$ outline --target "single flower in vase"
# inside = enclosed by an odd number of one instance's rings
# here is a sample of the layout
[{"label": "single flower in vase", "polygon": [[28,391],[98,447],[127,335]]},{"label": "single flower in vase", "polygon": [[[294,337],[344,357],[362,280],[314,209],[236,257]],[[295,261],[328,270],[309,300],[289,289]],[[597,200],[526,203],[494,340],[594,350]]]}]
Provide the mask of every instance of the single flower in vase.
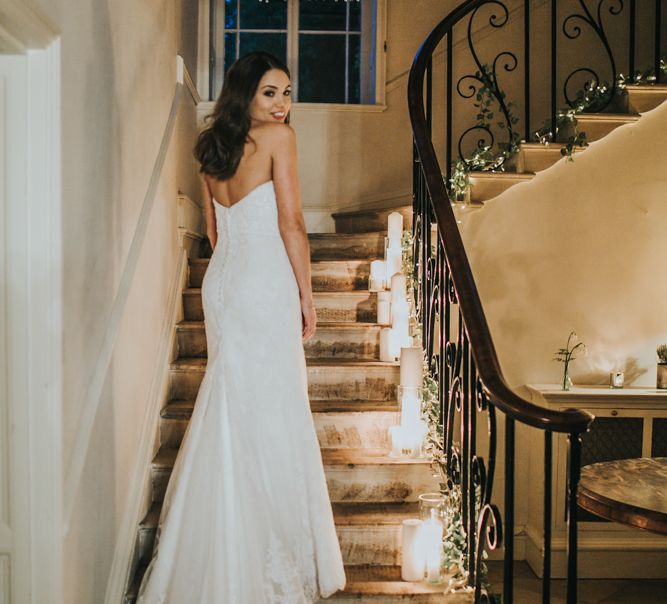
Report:
[{"label": "single flower in vase", "polygon": [[578,342],[578,337],[575,331],[572,331],[569,335],[567,342],[566,347],[558,350],[554,359],[555,360],[564,364],[562,387],[563,390],[570,390],[572,386],[572,381],[569,374],[569,363],[579,357],[575,356],[575,354],[578,350],[581,354],[585,354],[587,349],[583,342]]}]

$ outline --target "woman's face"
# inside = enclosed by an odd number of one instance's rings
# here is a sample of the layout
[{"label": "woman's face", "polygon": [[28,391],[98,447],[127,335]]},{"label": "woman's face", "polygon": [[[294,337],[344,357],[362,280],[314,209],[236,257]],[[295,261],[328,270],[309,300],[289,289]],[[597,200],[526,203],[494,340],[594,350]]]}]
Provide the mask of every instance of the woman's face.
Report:
[{"label": "woman's face", "polygon": [[286,73],[278,69],[270,69],[264,74],[259,83],[256,93],[251,102],[249,109],[250,116],[253,123],[264,122],[284,122],[291,106],[291,86],[290,81]]}]

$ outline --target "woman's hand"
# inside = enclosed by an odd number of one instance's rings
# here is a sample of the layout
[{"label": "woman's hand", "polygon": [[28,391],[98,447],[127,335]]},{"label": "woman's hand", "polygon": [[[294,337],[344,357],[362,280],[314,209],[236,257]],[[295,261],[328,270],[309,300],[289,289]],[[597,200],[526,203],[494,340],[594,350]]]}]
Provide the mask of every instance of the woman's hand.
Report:
[{"label": "woman's hand", "polygon": [[315,333],[317,320],[313,298],[311,297],[301,298],[302,326],[302,340],[304,342],[311,338]]}]

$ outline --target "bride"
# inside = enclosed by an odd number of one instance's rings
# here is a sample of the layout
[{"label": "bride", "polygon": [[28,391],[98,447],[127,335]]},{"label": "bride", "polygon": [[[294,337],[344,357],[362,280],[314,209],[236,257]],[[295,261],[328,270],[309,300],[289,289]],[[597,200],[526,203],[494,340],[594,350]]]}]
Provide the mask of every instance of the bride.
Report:
[{"label": "bride", "polygon": [[312,293],[308,239],[300,206],[295,135],[288,123],[291,90],[289,70],[267,52],[253,52],[237,60],[229,69],[209,123],[199,138],[194,153],[201,165],[208,236],[214,250],[202,286],[208,355],[207,369],[165,495],[152,558],[139,590],[138,604],[308,604],[343,588],[346,580],[316,433],[309,405],[303,342],[315,334],[316,318]]}]

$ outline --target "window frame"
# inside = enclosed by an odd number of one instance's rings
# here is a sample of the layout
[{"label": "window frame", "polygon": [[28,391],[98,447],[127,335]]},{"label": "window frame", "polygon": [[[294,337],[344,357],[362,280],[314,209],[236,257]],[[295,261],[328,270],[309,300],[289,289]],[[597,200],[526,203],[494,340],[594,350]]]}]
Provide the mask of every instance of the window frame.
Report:
[{"label": "window frame", "polygon": [[[386,26],[387,0],[374,0],[376,4],[376,28],[374,40],[367,36],[367,41],[362,50],[362,61],[368,60],[374,50],[375,64],[372,76],[375,90],[375,103],[359,103],[293,102],[292,108],[298,111],[340,111],[377,112],[385,110],[386,59]],[[225,0],[200,0],[200,3],[209,5],[207,10],[209,35],[205,37],[210,41],[215,34],[215,44],[209,42],[209,51],[206,58],[208,65],[208,97],[211,101],[215,100],[215,91],[219,89],[220,81],[223,75],[218,66],[224,64],[224,14]],[[298,34],[299,2],[308,0],[271,0],[271,1],[287,1],[287,63],[292,75],[292,85],[298,96]],[[261,29],[252,31],[259,33],[280,32],[284,33],[285,29]],[[362,87],[370,83],[362,81]]]}]

